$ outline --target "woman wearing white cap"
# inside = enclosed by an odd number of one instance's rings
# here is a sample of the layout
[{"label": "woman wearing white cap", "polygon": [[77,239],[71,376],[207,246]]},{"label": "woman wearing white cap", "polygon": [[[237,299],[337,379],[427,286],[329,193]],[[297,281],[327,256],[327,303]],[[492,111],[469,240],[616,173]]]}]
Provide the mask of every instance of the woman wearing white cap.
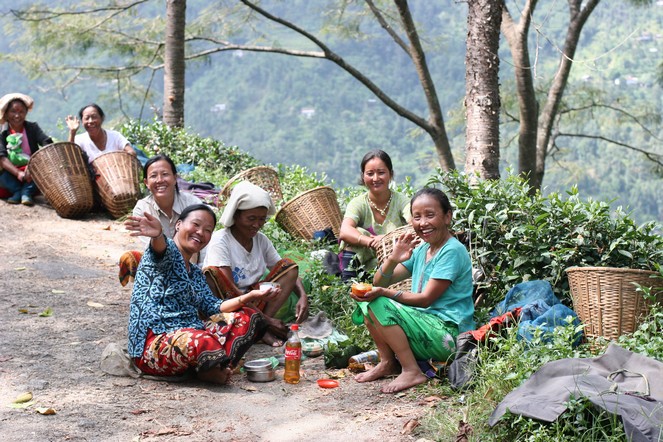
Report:
[{"label": "woman wearing white cap", "polygon": [[[263,312],[269,323],[269,330],[263,339],[266,344],[280,347],[287,335],[287,328],[283,322],[275,317],[293,292],[299,297],[294,306],[296,322],[301,323],[308,317],[308,302],[307,295],[298,274],[298,266],[294,261],[280,256],[269,239],[260,231],[269,216],[275,214],[275,208],[268,192],[247,181],[242,181],[234,187],[228,202],[221,217],[221,222],[225,228],[214,232],[207,249],[203,271],[209,284],[216,295],[224,299],[239,296],[259,286],[261,281],[279,282],[271,289],[277,292],[275,298],[256,306]],[[268,268],[270,273],[263,277]]]},{"label": "woman wearing white cap", "polygon": [[0,125],[7,124],[0,135],[0,164],[2,168],[0,175],[0,188],[11,194],[6,202],[13,204],[21,203],[28,206],[34,205],[33,196],[36,191],[36,187],[32,180],[27,166],[16,165],[9,159],[8,137],[13,136],[14,140],[20,140],[22,153],[25,157],[29,157],[37,151],[39,147],[53,143],[52,139],[44,133],[37,123],[26,121],[27,113],[33,108],[34,102],[32,98],[26,95],[18,93],[11,93],[0,98]]}]

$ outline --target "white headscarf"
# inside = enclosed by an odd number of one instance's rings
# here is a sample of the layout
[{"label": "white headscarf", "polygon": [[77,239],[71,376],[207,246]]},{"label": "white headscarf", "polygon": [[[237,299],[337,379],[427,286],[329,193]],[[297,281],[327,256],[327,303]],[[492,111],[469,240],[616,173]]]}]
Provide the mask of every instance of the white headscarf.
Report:
[{"label": "white headscarf", "polygon": [[225,227],[231,227],[234,223],[234,216],[237,210],[247,210],[265,206],[268,210],[267,216],[273,215],[276,211],[269,193],[258,186],[247,181],[242,181],[233,188],[228,202],[225,207],[220,220]]},{"label": "white headscarf", "polygon": [[26,106],[28,111],[32,110],[34,104],[34,100],[29,96],[19,93],[10,93],[12,94],[7,94],[0,98],[0,124],[4,124],[6,122],[4,117],[8,107],[9,103],[17,99],[23,102]]}]

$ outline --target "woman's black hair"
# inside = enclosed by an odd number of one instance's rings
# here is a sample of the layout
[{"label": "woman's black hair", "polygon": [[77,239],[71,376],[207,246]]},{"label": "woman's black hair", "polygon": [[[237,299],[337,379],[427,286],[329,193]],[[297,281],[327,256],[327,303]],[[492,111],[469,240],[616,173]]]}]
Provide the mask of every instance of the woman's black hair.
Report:
[{"label": "woman's black hair", "polygon": [[393,168],[392,161],[389,155],[385,151],[378,149],[367,152],[364,156],[360,164],[361,173],[359,183],[360,185],[364,185],[363,176],[367,162],[375,158],[378,158],[384,162],[393,178],[394,174]]},{"label": "woman's black hair", "polygon": [[212,215],[214,221],[214,225],[216,226],[217,220],[215,212],[211,208],[211,207],[205,204],[199,203],[201,204],[196,204],[188,206],[182,211],[177,221],[185,221],[191,213],[201,210],[207,211],[208,213]]},{"label": "woman's black hair", "polygon": [[[156,162],[161,161],[161,160],[165,161],[169,164],[174,175],[177,176],[177,169],[175,164],[172,159],[168,156],[164,154],[158,154],[148,159],[143,167],[143,179],[146,179],[149,167]],[[176,193],[179,193],[179,187],[176,181],[175,187]]]},{"label": "woman's black hair", "polygon": [[424,195],[428,195],[437,200],[441,208],[444,213],[448,213],[452,211],[452,207],[450,202],[446,194],[442,191],[436,188],[429,187],[425,187],[416,192],[411,199],[410,204],[410,211],[412,214],[412,205],[416,199]]},{"label": "woman's black hair", "polygon": [[9,110],[14,102],[19,102],[25,107],[26,111],[30,112],[29,111],[29,107],[25,101],[23,99],[19,98],[15,98],[8,102],[6,109]]},{"label": "woman's black hair", "polygon": [[91,107],[95,109],[99,114],[103,122],[104,119],[105,121],[105,114],[101,108],[100,107],[100,106],[95,103],[91,103],[84,106],[80,109],[78,114],[81,121],[83,118],[83,112],[86,108]]}]

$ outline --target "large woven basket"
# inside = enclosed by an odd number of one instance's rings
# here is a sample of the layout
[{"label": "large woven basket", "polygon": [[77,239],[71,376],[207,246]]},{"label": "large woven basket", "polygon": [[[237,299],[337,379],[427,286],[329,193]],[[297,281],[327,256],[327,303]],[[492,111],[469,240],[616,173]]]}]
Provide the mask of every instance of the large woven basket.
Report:
[{"label": "large woven basket", "polygon": [[[414,229],[411,225],[407,224],[396,229],[384,235],[379,244],[376,253],[378,264],[381,266],[386,259],[391,253],[393,249],[394,243],[397,237],[404,233],[415,233]],[[389,288],[399,290],[405,290],[410,291],[412,288],[412,282],[411,278],[407,279],[389,286]],[[417,236],[415,240],[418,246],[421,243],[421,239]]]},{"label": "large woven basket", "polygon": [[87,162],[80,147],[73,143],[65,142],[59,142],[43,147],[33,154],[28,165],[32,178],[43,195],[60,216],[64,218],[74,218],[79,217],[90,212],[94,203],[94,193]]},{"label": "large woven basket", "polygon": [[123,151],[115,151],[102,154],[91,163],[96,172],[95,187],[104,206],[115,219],[124,216],[132,210],[141,195],[140,183],[141,167],[137,158]]},{"label": "large woven basket", "polygon": [[303,192],[284,204],[280,210],[276,213],[275,220],[286,232],[295,237],[311,240],[315,231],[320,231],[330,227],[338,238],[339,234],[342,216],[335,192],[331,187],[323,186]]},{"label": "large woven basket", "polygon": [[234,185],[244,180],[256,185],[260,187],[269,193],[275,205],[283,199],[283,196],[277,171],[273,168],[268,166],[259,166],[245,170],[230,178],[221,190],[219,194],[219,199],[221,204],[229,198]]},{"label": "large woven basket", "polygon": [[586,325],[585,332],[587,337],[603,337],[609,339],[615,339],[624,334],[634,332],[643,316],[648,313],[650,305],[636,289],[635,283],[649,287],[653,287],[659,301],[663,301],[663,282],[659,279],[651,279],[655,272],[642,270],[604,267],[571,267],[566,270],[573,302],[573,306],[581,321]]}]

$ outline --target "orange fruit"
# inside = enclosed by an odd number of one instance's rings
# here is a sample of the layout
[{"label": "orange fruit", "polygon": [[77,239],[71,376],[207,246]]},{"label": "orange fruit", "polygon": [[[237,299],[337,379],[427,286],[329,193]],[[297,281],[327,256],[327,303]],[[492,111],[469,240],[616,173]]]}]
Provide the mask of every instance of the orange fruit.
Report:
[{"label": "orange fruit", "polygon": [[371,284],[363,283],[353,283],[351,287],[352,294],[356,295],[357,296],[363,296],[373,288]]}]

